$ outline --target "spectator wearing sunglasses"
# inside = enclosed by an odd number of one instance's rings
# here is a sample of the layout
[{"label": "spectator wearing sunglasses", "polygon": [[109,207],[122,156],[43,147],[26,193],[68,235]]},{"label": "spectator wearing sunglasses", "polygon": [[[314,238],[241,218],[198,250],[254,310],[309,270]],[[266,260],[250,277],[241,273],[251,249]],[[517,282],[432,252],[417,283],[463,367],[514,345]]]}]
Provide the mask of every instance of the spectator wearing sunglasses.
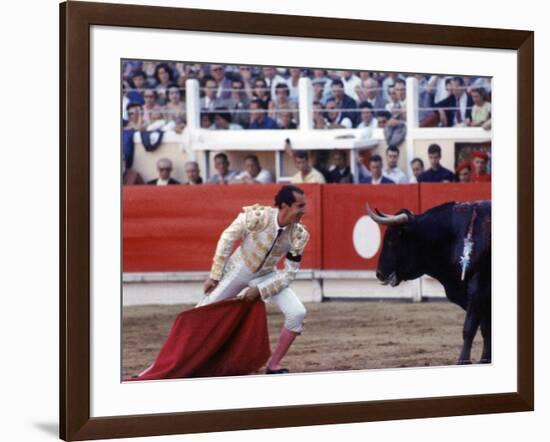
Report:
[{"label": "spectator wearing sunglasses", "polygon": [[159,177],[155,179],[148,181],[147,184],[160,186],[180,184],[180,182],[170,177],[172,170],[172,162],[170,159],[162,158],[157,161],[157,166]]}]

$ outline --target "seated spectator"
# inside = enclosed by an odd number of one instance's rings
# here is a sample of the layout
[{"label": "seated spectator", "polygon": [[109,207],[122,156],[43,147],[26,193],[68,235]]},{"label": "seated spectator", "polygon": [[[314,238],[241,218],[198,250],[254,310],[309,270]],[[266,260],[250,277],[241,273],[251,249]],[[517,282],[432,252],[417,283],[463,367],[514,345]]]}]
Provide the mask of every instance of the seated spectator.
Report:
[{"label": "seated spectator", "polygon": [[476,88],[472,90],[471,95],[473,101],[472,114],[472,118],[470,124],[472,126],[483,126],[491,117],[491,103],[485,100],[485,93],[484,89],[480,88]]},{"label": "seated spectator", "polygon": [[289,77],[287,81],[287,85],[289,89],[289,100],[293,101],[293,102],[297,103],[299,99],[299,80],[301,76],[301,68],[289,68]]},{"label": "seated spectator", "polygon": [[129,103],[127,106],[127,112],[128,120],[124,129],[129,130],[141,131],[145,129],[143,118],[142,106],[136,103]]},{"label": "seated spectator", "polygon": [[353,127],[353,124],[351,118],[347,116],[348,114],[338,110],[336,101],[332,98],[329,98],[325,104],[325,128],[332,129],[341,128],[345,128],[349,129]]},{"label": "seated spectator", "polygon": [[238,173],[238,172],[229,169],[230,164],[227,155],[224,153],[217,153],[214,158],[214,167],[218,173],[214,175],[209,179],[209,183],[218,184],[226,184],[235,179]]},{"label": "seated spectator", "polygon": [[152,185],[164,186],[165,185],[172,185],[181,184],[176,179],[171,178],[172,164],[172,160],[164,158],[157,161],[157,166],[159,177],[155,179],[148,181],[147,184]]},{"label": "seated spectator", "polygon": [[472,175],[471,182],[491,182],[491,177],[488,173],[487,169],[488,159],[488,153],[481,151],[477,151],[472,153]]},{"label": "seated spectator", "polygon": [[308,152],[299,150],[300,151],[294,151],[294,159],[295,167],[299,170],[295,175],[291,177],[291,183],[326,183],[324,176],[317,170],[311,166]]},{"label": "seated spectator", "polygon": [[283,76],[279,75],[278,71],[273,67],[269,66],[265,66],[261,68],[261,74],[267,86],[270,90],[269,94],[271,99],[274,99],[276,95],[275,92],[275,88],[277,84],[282,83],[286,84],[287,80]]},{"label": "seated spectator", "polygon": [[214,123],[214,119],[215,119],[213,111],[210,111],[206,109],[201,109],[200,120],[200,124],[201,128],[206,129],[212,129],[212,127]]},{"label": "seated spectator", "polygon": [[471,119],[471,114],[473,102],[472,98],[465,91],[463,78],[459,77],[453,77],[450,82],[450,86],[451,94],[442,101],[435,103],[435,107],[439,108],[439,115],[440,125],[445,127],[462,126],[467,125]]},{"label": "seated spectator", "polygon": [[356,75],[355,75],[354,71],[341,71],[340,79],[344,86],[344,90],[345,94],[349,96],[357,102],[359,98],[358,93],[361,87],[362,83],[361,79]]},{"label": "seated spectator", "polygon": [[386,156],[387,168],[383,171],[383,175],[391,180],[397,184],[404,184],[408,183],[408,179],[406,174],[401,170],[399,169],[398,164],[399,156],[400,152],[398,148],[393,146],[389,146],[386,150]]},{"label": "seated spectator", "polygon": [[159,63],[155,68],[154,76],[156,80],[156,85],[155,89],[157,93],[157,100],[159,104],[163,105],[168,102],[168,95],[167,91],[170,84],[174,83],[174,75],[172,70],[168,64],[164,63]]},{"label": "seated spectator", "polygon": [[200,171],[198,163],[194,161],[187,161],[184,166],[185,171],[188,181],[184,184],[189,185],[199,185],[203,183],[203,181],[200,175]]},{"label": "seated spectator", "polygon": [[386,128],[387,124],[391,119],[391,113],[387,111],[383,111],[377,112],[376,117],[378,125],[378,128]]},{"label": "seated spectator", "polygon": [[296,123],[292,120],[293,116],[291,112],[284,110],[280,110],[278,116],[278,124],[280,129],[296,129],[297,127]]},{"label": "seated spectator", "polygon": [[155,110],[150,112],[150,120],[147,125],[145,129],[147,131],[153,131],[160,130],[162,131],[175,130],[177,124],[173,121],[169,121],[164,118],[164,113],[160,110]]},{"label": "seated spectator", "polygon": [[289,100],[290,93],[289,86],[285,83],[278,83],[275,88],[275,98],[270,101],[268,107],[269,111],[268,113],[269,117],[275,120],[280,124],[280,112],[291,112],[291,119],[297,119],[297,103]]},{"label": "seated spectator", "polygon": [[431,144],[428,149],[428,153],[430,164],[430,168],[422,173],[417,177],[417,182],[452,182],[454,179],[454,174],[449,170],[440,165],[441,155],[441,149],[439,145],[435,144]]},{"label": "seated spectator", "polygon": [[271,99],[270,91],[265,80],[262,78],[256,78],[253,83],[253,85],[251,101],[256,100],[260,101],[264,105],[263,109],[268,109],[269,103]]},{"label": "seated spectator", "polygon": [[419,175],[423,172],[424,172],[424,162],[419,158],[414,158],[410,163],[411,169],[413,174],[408,182],[413,183],[418,183],[417,179]]},{"label": "seated spectator", "polygon": [[176,125],[183,126],[185,125],[185,103],[182,99],[182,95],[179,87],[175,84],[170,84],[167,90],[168,94],[168,101],[164,108],[164,113],[166,121],[174,121]]},{"label": "seated spectator", "polygon": [[345,151],[340,150],[334,150],[332,154],[332,167],[329,172],[329,176],[328,183],[353,183],[353,176],[350,168],[347,164]]},{"label": "seated spectator", "polygon": [[406,82],[402,79],[398,78],[395,82],[396,83],[389,88],[390,101],[386,105],[386,110],[391,113],[391,118],[397,120],[406,120]]},{"label": "seated spectator", "polygon": [[269,171],[261,167],[258,157],[255,155],[247,155],[244,160],[244,164],[245,170],[236,176],[234,181],[235,183],[256,184],[269,184],[274,182],[273,177]]},{"label": "seated spectator", "polygon": [[268,116],[266,114],[266,106],[261,100],[255,99],[250,102],[250,129],[278,129],[278,126],[276,122]]},{"label": "seated spectator", "polygon": [[458,182],[462,183],[466,183],[471,182],[471,167],[469,162],[467,161],[463,161],[457,166],[456,171],[456,178]]},{"label": "seated spectator", "polygon": [[314,101],[312,105],[313,111],[313,128],[316,129],[325,129],[325,119],[323,113],[323,108],[322,104],[318,101]]},{"label": "seated spectator", "polygon": [[225,66],[221,64],[212,64],[210,67],[210,75],[213,77],[217,84],[216,97],[222,100],[226,100],[230,97],[231,81],[226,75],[225,70]]},{"label": "seated spectator", "polygon": [[237,79],[233,79],[231,86],[232,88],[230,98],[226,100],[228,108],[232,115],[232,122],[239,125],[244,128],[248,127],[249,123],[249,113],[244,111],[249,110],[249,99],[244,88],[243,80]]},{"label": "seated spectator", "polygon": [[359,92],[359,96],[363,102],[367,102],[371,107],[374,112],[379,112],[385,109],[387,102],[381,93],[380,83],[375,79],[370,77],[363,81],[363,88],[361,88]]},{"label": "seated spectator", "polygon": [[147,77],[145,73],[141,70],[137,70],[132,74],[131,81],[132,90],[130,90],[127,94],[128,97],[131,103],[132,102],[138,103],[142,105],[144,104],[144,99],[143,95],[146,85],[146,81]]},{"label": "seated spectator", "polygon": [[126,160],[124,157],[122,162],[123,168],[123,185],[139,185],[144,184],[144,181],[140,174],[136,171],[130,168],[126,168]]},{"label": "seated spectator", "polygon": [[383,184],[395,184],[391,179],[384,177],[382,173],[383,163],[382,159],[379,155],[375,154],[369,158],[368,167],[369,173],[370,171],[370,176],[366,177],[360,177],[360,183],[376,185]]},{"label": "seated spectator", "polygon": [[226,103],[225,100],[217,97],[218,85],[216,81],[213,77],[209,76],[205,76],[202,80],[202,87],[204,92],[204,96],[200,100],[200,105],[201,109],[206,109],[210,111],[214,111],[218,107],[226,107]]},{"label": "seated spectator", "polygon": [[360,116],[361,120],[357,127],[358,128],[369,128],[375,130],[378,126],[378,122],[373,113],[373,107],[368,101],[364,101],[359,104],[359,108],[361,109]]},{"label": "seated spectator", "polygon": [[153,121],[152,114],[157,114],[162,112],[162,108],[157,102],[157,93],[154,89],[146,88],[144,92],[144,101],[145,103],[143,107],[143,121],[145,125],[149,124]]},{"label": "seated spectator", "polygon": [[219,107],[215,109],[216,113],[214,115],[214,124],[209,128],[216,130],[241,130],[244,128],[238,124],[232,123],[232,118],[231,114],[228,109],[229,108],[223,107]]},{"label": "seated spectator", "polygon": [[313,96],[313,101],[317,101],[320,102],[325,98],[324,95],[325,84],[327,80],[326,78],[315,78],[312,80]]},{"label": "seated spectator", "polygon": [[327,106],[328,100],[333,99],[335,103],[333,108],[341,110],[343,114],[341,119],[348,118],[352,123],[350,127],[354,127],[355,125],[359,123],[359,112],[348,112],[357,108],[357,104],[355,100],[349,96],[345,94],[344,89],[344,85],[341,79],[337,78],[331,82],[331,96],[325,102],[325,107]]}]

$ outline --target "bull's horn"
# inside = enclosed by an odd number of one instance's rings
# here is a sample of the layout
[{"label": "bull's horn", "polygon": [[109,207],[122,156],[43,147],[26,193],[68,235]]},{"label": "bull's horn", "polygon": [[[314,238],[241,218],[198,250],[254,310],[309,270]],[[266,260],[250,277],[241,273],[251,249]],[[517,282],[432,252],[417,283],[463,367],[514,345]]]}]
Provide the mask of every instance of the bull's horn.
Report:
[{"label": "bull's horn", "polygon": [[380,212],[376,209],[377,213],[372,212],[367,202],[366,208],[367,206],[367,212],[371,219],[380,224],[387,225],[393,225],[404,224],[408,222],[408,217],[406,213],[402,213],[398,215],[387,215]]}]

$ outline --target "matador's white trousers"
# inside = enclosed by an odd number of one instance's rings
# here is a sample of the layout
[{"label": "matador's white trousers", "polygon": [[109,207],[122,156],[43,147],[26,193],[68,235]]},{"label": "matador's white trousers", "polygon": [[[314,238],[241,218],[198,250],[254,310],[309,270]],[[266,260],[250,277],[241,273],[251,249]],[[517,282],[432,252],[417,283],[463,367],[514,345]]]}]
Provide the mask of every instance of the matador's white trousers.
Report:
[{"label": "matador's white trousers", "polygon": [[[228,262],[227,269],[216,288],[208,295],[204,296],[203,300],[196,306],[200,306],[236,297],[242,290],[248,287],[255,287],[260,283],[274,275],[272,272],[259,276],[248,269],[244,263],[240,263],[232,256]],[[278,293],[267,298],[264,302],[275,304],[283,314],[285,318],[284,326],[289,330],[298,333],[302,331],[306,310],[303,304],[298,298],[292,289],[286,287]]]}]

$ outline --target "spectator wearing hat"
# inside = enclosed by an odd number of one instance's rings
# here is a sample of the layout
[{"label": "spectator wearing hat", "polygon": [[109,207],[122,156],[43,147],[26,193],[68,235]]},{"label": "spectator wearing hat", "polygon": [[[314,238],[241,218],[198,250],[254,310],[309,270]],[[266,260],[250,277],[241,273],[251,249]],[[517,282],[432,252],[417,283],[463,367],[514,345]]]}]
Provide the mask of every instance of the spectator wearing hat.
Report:
[{"label": "spectator wearing hat", "polygon": [[457,166],[456,171],[456,178],[458,182],[463,183],[467,183],[471,182],[471,166],[469,162],[470,161],[463,161]]},{"label": "spectator wearing hat", "polygon": [[472,175],[471,182],[491,182],[491,176],[487,173],[488,155],[485,151],[476,151],[472,153]]},{"label": "spectator wearing hat", "polygon": [[430,163],[430,168],[422,173],[417,177],[417,182],[450,182],[454,181],[454,173],[444,167],[440,164],[441,156],[441,147],[437,144],[431,144],[428,149],[428,155]]}]

